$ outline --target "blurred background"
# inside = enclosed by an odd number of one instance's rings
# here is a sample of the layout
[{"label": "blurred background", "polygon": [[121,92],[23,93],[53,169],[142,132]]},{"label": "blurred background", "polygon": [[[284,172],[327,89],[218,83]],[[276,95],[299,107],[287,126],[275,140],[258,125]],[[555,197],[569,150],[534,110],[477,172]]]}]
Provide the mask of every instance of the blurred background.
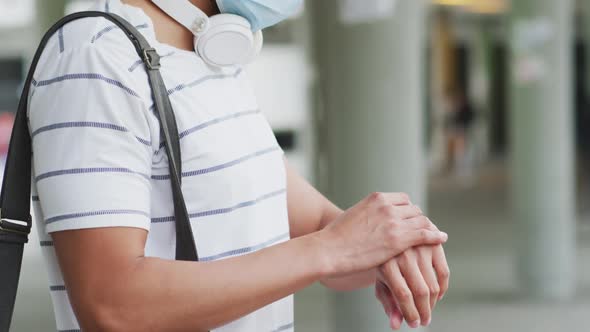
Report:
[{"label": "blurred background", "polygon": [[[436,309],[430,331],[589,331],[590,295],[590,0],[309,0],[298,17],[265,31],[266,45],[262,55],[248,69],[262,106],[292,164],[340,206],[348,207],[371,191],[406,191],[450,237],[446,250],[452,273],[450,292]],[[86,9],[93,1],[63,0],[0,0],[0,154],[5,156],[14,114],[28,65],[43,31],[64,14]],[[387,331],[387,320],[370,289],[342,295],[315,285],[296,296],[296,329],[301,332],[330,331]],[[55,331],[54,321],[43,262],[35,232],[27,247],[13,327],[14,332]]]}]

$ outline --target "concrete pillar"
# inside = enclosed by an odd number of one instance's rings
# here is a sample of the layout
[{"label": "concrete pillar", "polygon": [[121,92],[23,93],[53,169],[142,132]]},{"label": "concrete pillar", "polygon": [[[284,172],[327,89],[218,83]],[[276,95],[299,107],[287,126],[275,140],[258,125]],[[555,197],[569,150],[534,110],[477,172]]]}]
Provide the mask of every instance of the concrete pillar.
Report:
[{"label": "concrete pillar", "polygon": [[[319,155],[322,166],[319,173],[319,181],[324,192],[340,206],[347,207],[355,203],[372,191],[404,191],[409,193],[415,202],[425,207],[424,94],[426,0],[398,0],[394,14],[384,16],[385,9],[378,11],[375,19],[362,19],[360,23],[349,23],[351,11],[345,11],[347,5],[354,12],[355,2],[358,12],[370,12],[372,7],[382,5],[389,1],[376,1],[322,0],[307,2],[311,11],[315,52],[321,92],[321,106],[317,116],[319,124]],[[374,297],[372,288],[352,293],[332,295],[334,332],[369,332],[390,331],[387,319],[382,308]]]},{"label": "concrete pillar", "polygon": [[572,71],[573,0],[512,0],[511,31],[512,70],[511,75],[511,112],[510,116],[512,141],[512,185],[518,256],[518,269],[522,286],[530,297],[553,300],[567,298],[573,294],[575,287],[575,215],[574,164],[572,80]]}]

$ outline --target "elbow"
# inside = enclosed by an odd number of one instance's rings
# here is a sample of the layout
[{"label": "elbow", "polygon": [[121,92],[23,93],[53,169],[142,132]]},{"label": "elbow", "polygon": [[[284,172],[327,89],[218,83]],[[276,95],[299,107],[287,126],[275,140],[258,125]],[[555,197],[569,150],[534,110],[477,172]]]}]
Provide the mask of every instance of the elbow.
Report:
[{"label": "elbow", "polygon": [[125,312],[117,310],[114,305],[110,305],[100,301],[86,301],[83,305],[77,306],[75,309],[76,315],[82,331],[111,332],[136,331],[144,330],[138,325],[133,326],[129,318],[127,317]]},{"label": "elbow", "polygon": [[74,311],[82,331],[111,332],[121,332],[144,331],[149,330],[147,319],[141,319],[133,307],[132,295],[121,287],[117,287],[112,284],[90,287],[83,287],[87,289],[70,295]]}]

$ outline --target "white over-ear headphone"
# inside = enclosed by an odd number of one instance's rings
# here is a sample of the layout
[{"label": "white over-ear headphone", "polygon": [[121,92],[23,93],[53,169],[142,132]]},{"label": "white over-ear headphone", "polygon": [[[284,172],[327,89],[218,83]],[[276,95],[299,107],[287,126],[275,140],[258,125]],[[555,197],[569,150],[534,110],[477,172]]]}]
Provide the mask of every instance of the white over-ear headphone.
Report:
[{"label": "white over-ear headphone", "polygon": [[250,62],[260,53],[263,43],[262,31],[252,32],[250,23],[243,17],[232,14],[219,14],[209,17],[202,11],[187,0],[151,0],[162,10],[192,32],[195,36],[195,51],[205,62],[211,65],[220,66],[242,65]]}]

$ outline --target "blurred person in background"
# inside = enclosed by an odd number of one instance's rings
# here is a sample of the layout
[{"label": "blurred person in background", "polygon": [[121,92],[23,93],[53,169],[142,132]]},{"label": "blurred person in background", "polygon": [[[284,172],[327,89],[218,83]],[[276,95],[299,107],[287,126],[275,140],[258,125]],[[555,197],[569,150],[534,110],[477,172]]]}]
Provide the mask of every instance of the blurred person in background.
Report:
[{"label": "blurred person in background", "polygon": [[446,127],[447,127],[447,167],[448,171],[453,173],[463,184],[468,184],[472,182],[474,173],[474,166],[475,159],[474,144],[472,135],[473,128],[476,118],[476,114],[469,99],[466,94],[462,89],[457,89],[452,92],[449,97],[449,110]]},{"label": "blurred person in background", "polygon": [[[344,212],[319,193],[288,165],[264,116],[260,112],[241,64],[213,67],[195,52],[195,34],[150,0],[97,0],[94,9],[118,14],[137,27],[162,57],[161,73],[169,90],[181,137],[184,193],[201,262],[174,261],[175,245],[174,211],[167,160],[161,140],[159,123],[151,108],[152,100],[146,72],[126,36],[105,18],[89,18],[69,23],[51,39],[41,58],[30,97],[29,116],[34,155],[34,209],[47,263],[58,330],[111,331],[294,331],[292,294],[318,281],[339,292],[373,286],[394,330],[400,327],[404,319],[413,327],[430,324],[433,307],[448,289],[449,271],[441,244],[448,239],[404,193],[374,193]],[[255,1],[193,0],[181,16],[200,10],[215,19],[221,13],[239,15],[254,32],[284,20],[302,5],[300,0]]]}]

